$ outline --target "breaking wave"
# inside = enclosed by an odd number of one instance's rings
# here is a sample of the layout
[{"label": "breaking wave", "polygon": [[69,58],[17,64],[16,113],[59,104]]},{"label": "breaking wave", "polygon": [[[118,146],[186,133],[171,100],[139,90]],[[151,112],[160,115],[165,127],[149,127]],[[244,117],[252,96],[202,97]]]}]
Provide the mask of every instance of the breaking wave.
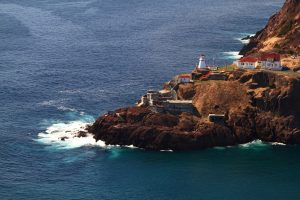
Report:
[{"label": "breaking wave", "polygon": [[247,35],[251,37],[255,36],[255,34],[249,34],[244,33],[240,34],[244,36],[243,37],[239,37],[234,39],[237,40],[241,42],[243,44],[248,44],[250,41],[250,39],[247,39],[243,40],[244,37],[247,36]]},{"label": "breaking wave", "polygon": [[234,148],[247,149],[252,150],[250,149],[257,150],[262,150],[268,148],[272,146],[284,146],[287,144],[276,142],[264,142],[260,140],[255,140],[248,143],[242,144],[240,144],[236,146],[217,147],[214,147],[214,149],[218,150],[222,150],[230,148]]},{"label": "breaking wave", "polygon": [[283,146],[287,144],[277,142],[273,142],[269,143],[270,142],[264,142],[260,140],[254,140],[254,141],[244,144],[240,144],[239,147],[241,148],[248,149],[252,149],[263,148],[273,146]]},{"label": "breaking wave", "polygon": [[267,143],[262,142],[264,141],[259,140],[255,140],[253,141],[248,143],[242,144],[239,145],[240,148],[250,149],[253,148],[257,148],[269,146],[269,144]]},{"label": "breaking wave", "polygon": [[247,39],[243,40],[242,38],[235,38],[236,41],[237,39],[240,43],[245,44],[249,44],[250,40],[251,39]]},{"label": "breaking wave", "polygon": [[238,59],[242,57],[241,54],[240,56],[238,51],[231,51],[229,52],[223,52],[223,57],[227,59],[231,59],[234,60]]},{"label": "breaking wave", "polygon": [[90,123],[85,122],[81,121],[69,121],[71,122],[66,122],[56,123],[49,126],[45,131],[38,134],[38,138],[35,140],[37,141],[44,144],[49,145],[56,147],[60,149],[68,149],[77,148],[85,146],[97,146],[104,147],[106,146],[104,142],[100,141],[95,142],[97,141],[93,138],[93,135],[89,133],[85,130],[86,128]]},{"label": "breaking wave", "polygon": [[[121,147],[118,145],[107,145],[102,141],[96,141],[93,136],[93,134],[89,133],[86,129],[89,124],[90,126],[95,119],[91,116],[87,115],[83,115],[80,113],[81,119],[77,120],[65,122],[52,120],[48,124],[45,120],[40,124],[45,127],[45,131],[38,133],[36,141],[43,144],[47,145],[56,149],[71,149],[78,148],[86,146],[97,146],[103,148],[109,149],[115,147]],[[138,148],[131,145],[123,147],[130,148]],[[49,125],[46,128],[45,125]]]}]

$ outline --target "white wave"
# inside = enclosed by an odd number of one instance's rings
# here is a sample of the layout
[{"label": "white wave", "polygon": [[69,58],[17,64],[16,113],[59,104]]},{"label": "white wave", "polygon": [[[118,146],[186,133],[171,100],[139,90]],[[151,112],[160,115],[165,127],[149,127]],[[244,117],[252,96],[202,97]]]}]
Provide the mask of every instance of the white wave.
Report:
[{"label": "white wave", "polygon": [[237,40],[243,44],[249,44],[250,40],[250,39],[234,38],[236,39],[234,40]]},{"label": "white wave", "polygon": [[268,143],[266,143],[260,140],[255,140],[253,141],[248,143],[237,145],[241,148],[249,149],[253,149],[260,148],[270,146],[270,144]]},{"label": "white wave", "polygon": [[255,34],[243,34],[242,33],[243,37],[234,38],[239,41],[243,44],[249,44],[250,40],[251,39],[244,39],[244,40],[242,39],[246,36],[244,35],[249,35],[251,37],[255,36]]},{"label": "white wave", "polygon": [[[88,133],[85,129],[87,125],[89,125],[90,124],[85,122],[79,121],[70,121],[72,122],[64,123],[59,123],[53,124],[46,129],[45,132],[42,132],[38,134],[38,139],[35,140],[39,142],[47,145],[51,145],[56,147],[60,149],[67,149],[78,148],[84,146],[99,146],[104,147],[106,146],[104,142],[102,141],[97,141],[94,139],[92,134]],[[86,133],[86,137],[79,137],[78,134],[81,131]]]},{"label": "white wave", "polygon": [[238,54],[240,53],[237,51],[232,51],[228,52],[223,52],[224,57],[228,59],[232,59],[233,60],[238,59],[242,57],[243,56]]},{"label": "white wave", "polygon": [[173,152],[173,150],[169,150],[171,149],[167,150],[159,150],[162,152]]},{"label": "white wave", "polygon": [[274,142],[272,143],[271,144],[271,145],[276,146],[286,146],[286,144],[278,142]]},{"label": "white wave", "polygon": [[[85,146],[96,146],[109,149],[114,148],[128,148],[133,149],[138,148],[132,145],[125,146],[115,145],[106,145],[105,142],[100,140],[96,142],[92,134],[86,131],[86,127],[91,124],[85,121],[77,121],[63,122],[55,123],[47,127],[45,131],[38,134],[38,138],[34,140],[36,141],[54,147],[58,149],[70,149],[79,148]],[[84,132],[86,137],[80,137],[79,132]]]}]

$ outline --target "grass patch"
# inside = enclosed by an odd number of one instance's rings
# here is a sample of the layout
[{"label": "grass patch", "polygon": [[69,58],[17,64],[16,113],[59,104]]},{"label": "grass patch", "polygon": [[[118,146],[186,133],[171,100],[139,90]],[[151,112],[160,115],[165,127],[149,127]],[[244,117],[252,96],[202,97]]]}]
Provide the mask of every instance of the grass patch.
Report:
[{"label": "grass patch", "polygon": [[234,65],[227,65],[225,66],[219,67],[217,71],[227,71],[232,72],[230,71],[234,71],[238,68]]}]

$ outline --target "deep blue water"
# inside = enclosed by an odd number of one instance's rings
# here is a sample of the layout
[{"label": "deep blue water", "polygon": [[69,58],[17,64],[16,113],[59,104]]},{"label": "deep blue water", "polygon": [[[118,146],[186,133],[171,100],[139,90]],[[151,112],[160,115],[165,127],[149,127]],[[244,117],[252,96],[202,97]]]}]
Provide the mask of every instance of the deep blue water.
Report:
[{"label": "deep blue water", "polygon": [[243,146],[211,149],[200,151],[179,153],[165,152],[152,152],[129,148],[106,147],[89,140],[72,140],[64,142],[58,140],[58,136],[70,133],[86,123],[91,123],[98,116],[109,110],[133,104],[148,88],[160,88],[162,84],[175,74],[191,70],[197,61],[200,52],[205,53],[210,60],[215,57],[216,63],[222,65],[232,62],[232,55],[244,45],[237,38],[254,33],[265,25],[269,16],[282,6],[284,0],[255,0],[251,1],[233,0],[164,0],[76,0],[0,0],[0,199],[173,199],[293,199],[300,199],[300,148],[296,146],[288,146],[265,144],[258,141]]}]

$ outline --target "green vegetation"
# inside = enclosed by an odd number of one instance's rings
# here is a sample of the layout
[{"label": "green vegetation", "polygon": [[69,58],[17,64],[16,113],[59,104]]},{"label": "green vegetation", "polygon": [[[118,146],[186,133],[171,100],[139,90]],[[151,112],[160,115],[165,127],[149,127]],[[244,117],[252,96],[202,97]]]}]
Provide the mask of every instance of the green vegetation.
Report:
[{"label": "green vegetation", "polygon": [[278,35],[279,37],[283,37],[284,36],[291,30],[294,23],[294,21],[292,20],[290,20],[286,22],[280,30],[279,34]]},{"label": "green vegetation", "polygon": [[235,71],[236,70],[236,66],[234,65],[228,65],[220,67],[219,66],[218,71]]}]

